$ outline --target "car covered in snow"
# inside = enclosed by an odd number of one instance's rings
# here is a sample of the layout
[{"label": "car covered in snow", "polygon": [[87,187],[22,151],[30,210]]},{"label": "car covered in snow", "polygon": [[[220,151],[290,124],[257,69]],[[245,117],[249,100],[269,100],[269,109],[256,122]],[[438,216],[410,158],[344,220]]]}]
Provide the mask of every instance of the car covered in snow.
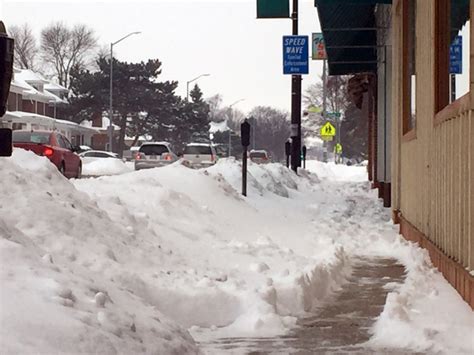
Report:
[{"label": "car covered in snow", "polygon": [[249,159],[253,162],[258,164],[262,164],[269,163],[270,161],[267,151],[263,150],[251,150],[249,154]]},{"label": "car covered in snow", "polygon": [[110,152],[98,150],[89,150],[79,154],[84,164],[94,161],[105,159],[120,159],[117,153]]},{"label": "car covered in snow", "polygon": [[182,159],[183,157],[183,164],[187,166],[197,168],[208,167],[214,165],[217,161],[217,154],[215,148],[211,144],[201,143],[191,143],[187,144],[183,152]]},{"label": "car covered in snow", "polygon": [[165,166],[175,162],[178,160],[178,156],[174,153],[169,142],[147,142],[142,144],[135,155],[135,160],[134,164],[135,170],[138,170]]},{"label": "car covered in snow", "polygon": [[13,132],[13,147],[20,148],[31,151],[38,155],[47,157],[58,169],[63,175],[69,178],[80,178],[82,174],[82,163],[80,158],[76,153],[78,148],[73,146],[65,136],[55,131],[34,131],[18,130]]}]

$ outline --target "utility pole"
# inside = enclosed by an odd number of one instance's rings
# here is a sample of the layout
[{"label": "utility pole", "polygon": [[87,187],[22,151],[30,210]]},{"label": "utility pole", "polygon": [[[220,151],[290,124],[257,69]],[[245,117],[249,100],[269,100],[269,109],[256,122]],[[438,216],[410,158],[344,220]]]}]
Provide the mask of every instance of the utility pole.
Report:
[{"label": "utility pole", "polygon": [[[232,135],[232,131],[228,123],[229,134],[228,137],[228,156],[230,159],[231,155],[231,150],[232,138],[231,140]],[[229,105],[229,107],[231,111],[231,116],[232,120],[234,119],[234,115],[233,106],[240,102],[245,100],[245,98],[243,98],[236,101]]]},{"label": "utility pole", "polygon": [[137,32],[132,32],[123,37],[116,41],[110,44],[110,67],[109,100],[109,124],[108,128],[109,140],[109,147],[108,151],[113,152],[113,137],[114,133],[113,118],[113,46],[117,44],[127,38],[133,35],[139,34],[142,32],[136,31]]},{"label": "utility pole", "polygon": [[[299,166],[301,168],[301,87],[302,75],[292,75],[291,95],[292,99],[291,112],[291,137],[292,141],[291,148],[291,167],[296,173]],[[298,35],[298,0],[293,0],[292,27],[292,35]]]},{"label": "utility pole", "polygon": [[[327,77],[326,79],[327,73],[326,75],[327,67],[326,69],[327,64],[327,60],[325,58],[323,61],[323,111],[322,113],[323,117],[323,121],[324,121],[326,117],[327,103],[327,89],[326,85]],[[327,163],[327,148],[328,144],[326,140],[323,143],[323,161]]]}]

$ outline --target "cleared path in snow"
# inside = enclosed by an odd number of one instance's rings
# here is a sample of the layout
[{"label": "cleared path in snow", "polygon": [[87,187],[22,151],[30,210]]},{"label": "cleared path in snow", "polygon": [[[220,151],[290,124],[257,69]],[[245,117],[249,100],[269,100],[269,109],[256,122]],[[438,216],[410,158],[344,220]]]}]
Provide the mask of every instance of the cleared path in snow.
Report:
[{"label": "cleared path in snow", "polygon": [[213,342],[200,344],[204,352],[210,354],[221,354],[225,353],[240,354],[315,354],[328,353],[393,354],[407,354],[406,351],[383,349],[371,349],[363,344],[370,339],[369,330],[383,309],[387,295],[390,291],[404,280],[404,267],[394,259],[377,258],[369,259],[354,259],[352,275],[330,302],[322,306],[317,313],[304,318],[299,319],[297,328],[286,336],[275,338],[224,338]]}]

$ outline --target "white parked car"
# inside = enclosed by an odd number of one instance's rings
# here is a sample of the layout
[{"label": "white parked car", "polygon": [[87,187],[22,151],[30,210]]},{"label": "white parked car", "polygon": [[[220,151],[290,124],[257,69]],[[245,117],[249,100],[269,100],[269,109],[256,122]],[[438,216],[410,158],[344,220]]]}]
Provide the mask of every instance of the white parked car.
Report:
[{"label": "white parked car", "polygon": [[189,143],[185,148],[183,154],[183,160],[185,165],[196,168],[208,167],[214,165],[217,161],[217,156],[215,148],[211,144],[201,143]]},{"label": "white parked car", "polygon": [[173,151],[170,144],[167,142],[146,142],[141,145],[138,151],[135,156],[135,170],[150,168],[160,167],[175,163],[178,159],[177,155]]},{"label": "white parked car", "polygon": [[79,155],[84,164],[86,164],[95,161],[105,159],[120,159],[118,155],[118,154],[111,152],[96,150],[88,150],[86,151],[79,154]]}]

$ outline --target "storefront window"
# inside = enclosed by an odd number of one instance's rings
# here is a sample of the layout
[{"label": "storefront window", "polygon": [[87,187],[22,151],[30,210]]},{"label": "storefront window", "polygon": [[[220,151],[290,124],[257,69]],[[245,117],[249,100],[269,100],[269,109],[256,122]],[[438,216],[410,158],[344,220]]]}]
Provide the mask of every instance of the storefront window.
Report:
[{"label": "storefront window", "polygon": [[416,54],[416,1],[405,0],[403,4],[404,11],[403,22],[404,58],[404,110],[404,115],[403,134],[413,131],[416,126]]},{"label": "storefront window", "polygon": [[470,29],[469,26],[469,0],[450,0],[450,8],[450,73],[451,77],[450,84],[450,102],[454,101],[464,95],[469,91],[469,36]]},{"label": "storefront window", "polygon": [[470,60],[469,56],[470,52],[470,27],[469,0],[437,0],[437,9],[436,17],[437,29],[436,33],[437,51],[437,81],[438,85],[437,96],[437,107],[438,111],[442,110],[446,105],[458,99],[469,92]]}]

